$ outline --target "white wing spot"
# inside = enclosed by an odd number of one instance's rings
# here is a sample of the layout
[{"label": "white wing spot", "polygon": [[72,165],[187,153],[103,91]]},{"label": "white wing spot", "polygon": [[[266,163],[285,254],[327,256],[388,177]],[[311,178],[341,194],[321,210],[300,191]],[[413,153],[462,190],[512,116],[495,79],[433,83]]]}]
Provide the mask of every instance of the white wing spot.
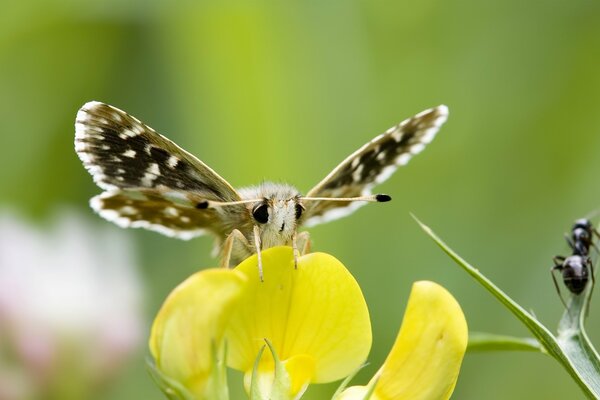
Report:
[{"label": "white wing spot", "polygon": [[141,182],[143,186],[151,187],[152,186],[152,182],[157,178],[157,175],[150,173],[144,173],[146,174],[142,177]]},{"label": "white wing spot", "polygon": [[149,155],[151,155],[151,151],[154,146],[151,144],[147,144],[145,147],[145,152]]},{"label": "white wing spot", "polygon": [[160,171],[159,166],[157,163],[153,163],[148,167],[147,172],[157,175],[160,175]]},{"label": "white wing spot", "polygon": [[135,158],[136,152],[135,150],[130,149],[126,151],[122,154],[122,155],[126,157],[133,158]]},{"label": "white wing spot", "polygon": [[166,207],[163,211],[164,214],[169,217],[175,217],[179,216],[179,212],[176,208],[172,207]]},{"label": "white wing spot", "polygon": [[352,161],[351,166],[353,169],[357,167],[357,166],[360,162],[360,157],[357,157]]},{"label": "white wing spot", "polygon": [[120,138],[125,139],[129,138],[130,137],[134,137],[138,135],[138,133],[128,129],[123,129],[121,133],[119,135]]},{"label": "white wing spot", "polygon": [[435,126],[435,127],[427,129],[426,129],[422,135],[420,140],[424,143],[430,143],[433,139],[438,131],[439,127]]},{"label": "white wing spot", "polygon": [[401,154],[396,161],[397,164],[400,165],[406,165],[411,158],[412,156],[412,154],[408,153],[403,153],[405,154]]},{"label": "white wing spot", "polygon": [[190,218],[186,216],[182,216],[181,215],[180,220],[185,223],[189,223],[190,222]]},{"label": "white wing spot", "polygon": [[144,131],[144,130],[141,126],[137,125],[133,125],[132,127],[131,136],[141,135]]},{"label": "white wing spot", "polygon": [[380,152],[376,157],[376,160],[381,161],[383,161],[384,160],[386,156],[386,152],[384,151]]},{"label": "white wing spot", "polygon": [[78,154],[80,159],[81,159],[84,164],[88,164],[93,162],[94,158],[88,153],[84,152],[79,152]]},{"label": "white wing spot", "polygon": [[423,143],[418,143],[414,145],[410,148],[411,155],[412,154],[417,154],[421,152],[425,147],[425,144]]},{"label": "white wing spot", "polygon": [[130,206],[122,206],[119,211],[121,212],[121,214],[129,215],[133,215],[137,213],[137,211],[134,207]]},{"label": "white wing spot", "polygon": [[377,177],[375,181],[378,185],[386,180],[396,171],[397,167],[396,165],[390,165],[386,167],[385,167]]},{"label": "white wing spot", "polygon": [[170,156],[170,157],[167,161],[167,165],[171,168],[175,168],[179,162],[179,160],[174,156]]},{"label": "white wing spot", "polygon": [[142,179],[141,178],[141,183],[145,186],[152,186],[153,181],[157,179],[157,178],[160,174],[160,170],[158,164],[154,163],[152,163],[147,169]]},{"label": "white wing spot", "polygon": [[352,177],[355,182],[360,182],[363,169],[364,169],[364,164],[360,164],[352,174]]}]

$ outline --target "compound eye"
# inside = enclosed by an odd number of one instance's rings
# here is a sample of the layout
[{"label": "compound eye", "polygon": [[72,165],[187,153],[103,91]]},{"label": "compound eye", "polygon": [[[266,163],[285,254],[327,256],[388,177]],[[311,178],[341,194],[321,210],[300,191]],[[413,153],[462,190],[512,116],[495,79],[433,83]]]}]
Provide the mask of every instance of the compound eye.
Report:
[{"label": "compound eye", "polygon": [[300,204],[296,204],[295,207],[295,216],[298,221],[301,217],[304,210],[304,207]]},{"label": "compound eye", "polygon": [[269,215],[268,210],[268,205],[264,203],[257,205],[254,209],[253,208],[252,214],[255,220],[260,223],[264,224],[268,222]]}]

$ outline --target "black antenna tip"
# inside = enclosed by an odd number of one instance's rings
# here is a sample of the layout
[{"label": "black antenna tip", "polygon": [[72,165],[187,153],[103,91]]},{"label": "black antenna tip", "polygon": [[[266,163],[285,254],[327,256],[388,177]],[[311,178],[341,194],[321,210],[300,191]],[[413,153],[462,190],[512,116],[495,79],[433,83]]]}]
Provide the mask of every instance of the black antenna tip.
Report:
[{"label": "black antenna tip", "polygon": [[375,197],[376,201],[379,202],[387,202],[391,200],[391,198],[389,195],[383,194],[377,194]]},{"label": "black antenna tip", "polygon": [[207,209],[209,205],[209,202],[205,200],[206,201],[199,202],[196,206],[197,209]]}]

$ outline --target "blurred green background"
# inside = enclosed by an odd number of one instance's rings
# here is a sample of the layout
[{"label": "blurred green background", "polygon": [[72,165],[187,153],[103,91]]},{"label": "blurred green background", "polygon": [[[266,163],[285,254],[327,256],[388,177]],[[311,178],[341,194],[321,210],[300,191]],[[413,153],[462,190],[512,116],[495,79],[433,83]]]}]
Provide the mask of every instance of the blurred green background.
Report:
[{"label": "blurred green background", "polygon": [[[87,2],[60,0],[5,3],[0,20],[0,201],[3,209],[18,211],[43,225],[58,207],[78,208],[93,224],[120,231],[88,209],[88,199],[99,192],[73,150],[75,113],[82,104],[92,99],[107,102],[131,113],[199,157],[236,186],[255,184],[264,179],[290,182],[305,192],[348,154],[395,123],[422,110],[442,103],[450,106],[450,120],[430,146],[377,190],[394,197],[392,203],[367,206],[350,217],[311,229],[314,249],[331,253],[344,262],[361,284],[372,315],[374,342],[369,365],[356,382],[365,382],[383,361],[394,340],[412,281],[429,278],[446,286],[461,303],[471,330],[526,336],[527,332],[512,316],[456,266],[422,233],[408,213],[417,215],[514,298],[553,328],[563,309],[549,276],[553,255],[568,253],[563,234],[575,219],[600,208],[600,3],[596,0],[479,2],[475,0],[425,1],[227,1],[219,2],[115,1]],[[545,356],[526,353],[466,354],[454,399],[578,399],[584,396],[557,363]],[[217,264],[210,256],[212,241],[205,237],[186,243],[138,229],[126,231],[134,241],[144,286],[146,327],[169,291],[195,270]],[[97,397],[103,399],[162,399],[144,369],[145,342],[119,378]],[[592,304],[589,325],[591,340],[600,345],[600,301]],[[330,386],[310,386],[306,399],[325,399],[334,389]]]}]

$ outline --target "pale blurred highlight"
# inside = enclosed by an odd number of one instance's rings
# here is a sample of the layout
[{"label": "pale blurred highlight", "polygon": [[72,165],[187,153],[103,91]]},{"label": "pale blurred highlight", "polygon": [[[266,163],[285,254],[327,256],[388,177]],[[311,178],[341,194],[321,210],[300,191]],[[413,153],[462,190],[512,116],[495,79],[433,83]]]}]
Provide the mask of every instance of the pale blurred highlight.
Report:
[{"label": "pale blurred highlight", "polygon": [[109,383],[143,338],[141,307],[142,290],[134,256],[134,249],[126,234],[107,228],[99,229],[77,213],[65,210],[56,214],[49,228],[31,223],[16,215],[5,211],[0,214],[0,400],[40,399],[82,399]]}]

